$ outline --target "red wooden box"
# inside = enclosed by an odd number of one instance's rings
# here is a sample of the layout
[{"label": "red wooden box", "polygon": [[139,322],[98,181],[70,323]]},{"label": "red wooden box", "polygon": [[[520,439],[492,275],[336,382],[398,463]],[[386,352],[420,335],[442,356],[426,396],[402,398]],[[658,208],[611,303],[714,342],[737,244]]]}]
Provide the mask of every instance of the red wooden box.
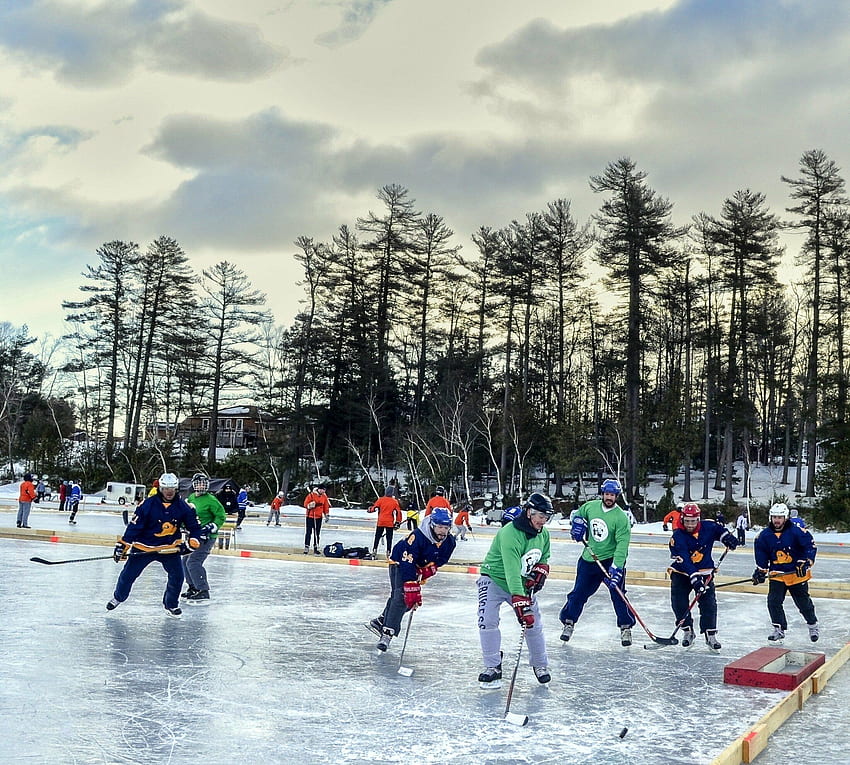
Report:
[{"label": "red wooden box", "polygon": [[825,654],[821,653],[794,651],[784,648],[762,647],[725,666],[724,671],[724,683],[778,689],[783,690],[793,690],[825,662]]}]

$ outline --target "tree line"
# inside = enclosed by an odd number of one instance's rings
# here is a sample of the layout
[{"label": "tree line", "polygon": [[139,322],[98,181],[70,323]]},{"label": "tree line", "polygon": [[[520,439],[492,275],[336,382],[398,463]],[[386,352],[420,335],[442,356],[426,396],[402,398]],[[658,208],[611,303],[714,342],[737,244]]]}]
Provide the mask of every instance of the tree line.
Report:
[{"label": "tree line", "polygon": [[[775,463],[780,487],[820,501],[820,510],[837,523],[850,511],[845,309],[850,209],[840,168],[821,150],[808,150],[785,182],[788,207],[772,212],[762,193],[743,188],[682,226],[673,222],[673,204],[649,185],[647,175],[629,157],[613,161],[589,181],[601,204],[588,221],[576,221],[569,199],[559,198],[498,228],[479,227],[465,251],[441,214],[419,210],[408,189],[393,183],[378,190],[376,207],[322,241],[301,235],[293,253],[303,272],[301,308],[290,326],[275,326],[260,293],[237,266],[224,261],[196,275],[178,243],[163,235],[144,250],[131,242],[105,242],[83,274],[80,299],[65,302],[69,333],[51,354],[9,324],[0,339],[0,425],[10,465],[21,456],[46,469],[115,477],[145,476],[184,439],[180,426],[188,414],[212,412],[209,433],[179,452],[180,468],[236,472],[270,492],[319,474],[341,481],[353,495],[372,496],[398,469],[406,472],[412,495],[424,498],[435,482],[472,496],[476,477],[488,474],[504,494],[522,494],[541,467],[559,497],[577,477],[614,472],[622,478],[628,501],[639,500],[651,472],[666,475],[671,484],[683,468],[685,500],[690,497],[690,470],[706,467],[701,494],[723,489],[727,504],[747,495],[750,465]],[[216,411],[233,400],[257,404],[276,424],[255,453],[216,465]],[[789,281],[780,234],[797,231],[801,245],[791,259],[799,275]],[[88,434],[85,449],[62,442],[74,429]],[[803,465],[821,458],[822,469],[802,472]]]}]

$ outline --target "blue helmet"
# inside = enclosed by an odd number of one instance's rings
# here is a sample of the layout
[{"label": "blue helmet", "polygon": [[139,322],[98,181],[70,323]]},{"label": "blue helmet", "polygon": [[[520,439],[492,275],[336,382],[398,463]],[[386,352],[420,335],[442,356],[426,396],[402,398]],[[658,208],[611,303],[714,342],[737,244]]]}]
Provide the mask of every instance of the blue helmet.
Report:
[{"label": "blue helmet", "polygon": [[622,488],[620,482],[615,479],[606,479],[600,487],[600,494],[610,493],[613,494],[618,495],[622,493]]},{"label": "blue helmet", "polygon": [[549,518],[555,513],[550,499],[541,493],[533,492],[523,504],[523,509],[531,509],[545,515]]},{"label": "blue helmet", "polygon": [[520,506],[513,506],[505,509],[502,515],[501,521],[502,525],[506,525],[514,520],[523,512],[523,508]]},{"label": "blue helmet", "polygon": [[440,507],[433,510],[430,515],[432,525],[436,525],[451,526],[451,516],[448,510],[445,508]]}]

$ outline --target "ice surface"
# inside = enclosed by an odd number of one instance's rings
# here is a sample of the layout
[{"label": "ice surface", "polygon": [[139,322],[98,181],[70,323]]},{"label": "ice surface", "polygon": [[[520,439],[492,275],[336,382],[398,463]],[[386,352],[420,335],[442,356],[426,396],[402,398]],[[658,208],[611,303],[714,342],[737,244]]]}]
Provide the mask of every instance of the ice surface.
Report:
[{"label": "ice surface", "polygon": [[[127,602],[111,613],[104,610],[121,567],[107,561],[45,567],[28,561],[34,555],[56,560],[110,552],[90,546],[2,539],[0,640],[5,649],[0,694],[4,717],[0,762],[149,763],[327,763],[706,763],[785,695],[780,691],[723,685],[722,666],[764,644],[769,627],[764,596],[719,591],[720,654],[711,653],[700,639],[692,649],[674,647],[648,651],[639,625],[632,648],[622,648],[607,593],[600,592],[589,601],[570,644],[560,642],[557,615],[572,582],[552,579],[540,595],[553,678],[549,688],[538,685],[523,656],[511,709],[532,719],[525,729],[502,722],[507,690],[482,692],[476,681],[481,667],[475,616],[475,575],[442,573],[428,583],[410,633],[405,663],[416,671],[410,679],[397,674],[400,639],[383,656],[374,651],[375,638],[362,624],[380,612],[389,590],[385,569],[217,556],[208,559],[213,601],[210,606],[186,608],[180,621],[167,616],[161,604],[165,575],[155,563],[143,573]],[[850,686],[846,669],[776,734],[761,762],[812,760],[822,763],[848,762],[839,744],[850,730],[842,705]],[[848,601],[817,600],[823,639],[814,646],[788,598],[789,629],[786,647],[834,654],[847,641]],[[644,621],[659,635],[669,635],[674,625],[666,589],[633,587],[629,595]],[[34,512],[30,525],[73,533],[121,533],[120,515],[81,512],[78,527],[63,528],[64,515]],[[242,543],[299,547],[304,538],[301,526],[266,528],[263,520],[248,522]],[[630,554],[630,567],[660,570],[668,560],[665,549],[634,545]],[[322,543],[371,544],[371,528],[327,530]],[[495,529],[476,529],[476,541],[460,543],[459,558],[480,559]],[[747,548],[728,555],[722,572],[745,576],[752,571],[752,550]],[[510,613],[503,611],[505,668],[512,669],[518,626]],[[843,557],[819,561],[817,571],[846,581],[850,562]],[[574,565],[580,547],[556,538],[552,559]],[[10,514],[1,513],[0,525],[8,527]]]}]

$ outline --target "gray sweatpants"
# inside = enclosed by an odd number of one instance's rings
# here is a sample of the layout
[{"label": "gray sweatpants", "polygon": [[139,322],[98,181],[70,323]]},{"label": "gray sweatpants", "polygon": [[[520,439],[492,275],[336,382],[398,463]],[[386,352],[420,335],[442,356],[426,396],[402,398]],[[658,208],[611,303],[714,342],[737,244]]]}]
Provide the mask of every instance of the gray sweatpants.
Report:
[{"label": "gray sweatpants", "polygon": [[[483,660],[485,667],[496,667],[501,663],[500,648],[501,648],[500,615],[499,611],[503,603],[508,603],[512,617],[514,612],[510,605],[512,596],[496,584],[490,577],[482,575],[477,581],[478,591],[478,617],[479,635]],[[535,618],[534,625],[526,630],[525,641],[528,648],[529,662],[530,666],[548,667],[548,661],[540,613],[537,601],[532,599],[532,612]]]}]

